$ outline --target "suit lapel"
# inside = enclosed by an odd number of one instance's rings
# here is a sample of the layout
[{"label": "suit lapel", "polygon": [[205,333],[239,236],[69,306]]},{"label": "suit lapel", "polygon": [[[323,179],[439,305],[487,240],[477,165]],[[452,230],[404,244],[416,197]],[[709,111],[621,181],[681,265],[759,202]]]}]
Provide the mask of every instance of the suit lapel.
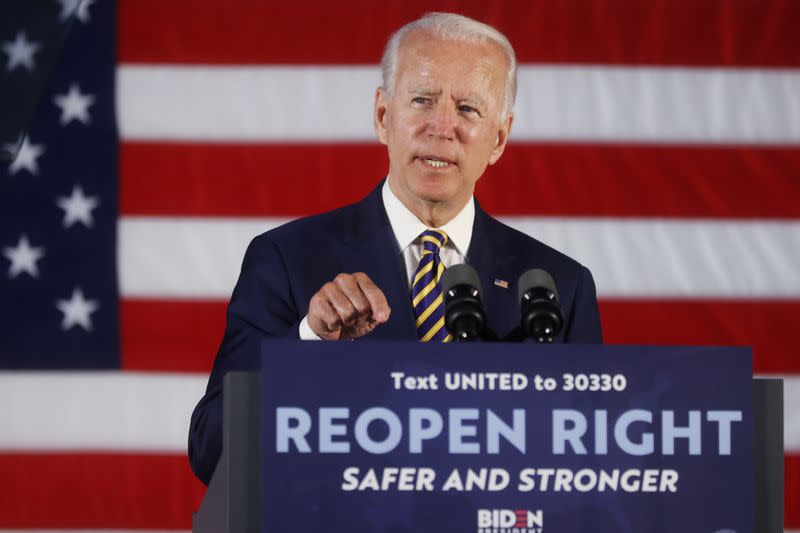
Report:
[{"label": "suit lapel", "polygon": [[503,336],[519,323],[519,307],[516,301],[517,279],[511,279],[514,275],[514,255],[500,240],[503,236],[492,230],[490,217],[480,207],[476,199],[476,213],[467,261],[477,272],[482,286],[482,298],[489,326],[498,335]]},{"label": "suit lapel", "polygon": [[344,271],[349,273],[361,271],[366,273],[385,294],[392,313],[388,322],[378,327],[369,338],[416,339],[416,334],[404,263],[386,214],[381,195],[382,183],[363,201],[359,205],[351,227],[339,247],[339,259],[344,267]]},{"label": "suit lapel", "polygon": [[[384,293],[391,309],[390,320],[376,329],[369,337],[376,339],[416,339],[416,330],[404,262],[384,208],[381,192],[382,182],[359,204],[351,226],[347,228],[343,239],[337,242],[338,257],[345,273],[364,271]],[[476,213],[471,241],[466,260],[477,272],[482,285],[484,305],[490,328],[502,337],[519,323],[519,305],[516,301],[517,279],[511,279],[515,275],[515,255],[501,241],[503,234],[493,231],[491,218],[482,210],[476,199]],[[507,282],[507,286],[503,288],[503,281]]]}]

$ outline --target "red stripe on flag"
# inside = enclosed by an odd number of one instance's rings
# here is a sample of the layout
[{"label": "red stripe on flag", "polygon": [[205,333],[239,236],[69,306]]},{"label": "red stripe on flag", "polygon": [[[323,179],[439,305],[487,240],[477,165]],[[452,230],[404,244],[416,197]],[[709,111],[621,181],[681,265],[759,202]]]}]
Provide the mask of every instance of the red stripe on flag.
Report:
[{"label": "red stripe on flag", "polygon": [[216,301],[178,301],[123,299],[120,307],[122,354],[122,367],[126,369],[168,371],[183,371],[209,373],[224,332],[227,303]]},{"label": "red stripe on flag", "polygon": [[376,64],[390,32],[429,11],[454,11],[488,22],[503,31],[513,43],[521,62],[613,64],[758,66],[787,67],[800,65],[800,49],[797,45],[796,27],[800,26],[800,3],[792,0],[772,0],[768,3],[748,1],[708,0],[652,0],[641,4],[624,0],[609,0],[587,4],[584,0],[562,0],[555,2],[506,1],[501,4],[452,0],[405,0],[333,2],[310,0],[300,3],[282,3],[241,0],[221,5],[215,0],[127,0],[119,3],[119,37],[118,54],[122,62],[218,64]]},{"label": "red stripe on flag", "polygon": [[[800,148],[780,148],[594,145],[588,144],[525,144],[511,144],[497,165],[490,168],[478,184],[477,194],[484,208],[497,215],[776,218],[800,218]],[[299,216],[328,210],[360,200],[389,171],[385,146],[377,144],[251,144],[153,143],[125,142],[121,150],[121,213],[130,215],[255,216]]]},{"label": "red stripe on flag", "polygon": [[796,454],[789,454],[785,456],[784,483],[784,514],[785,528],[790,529],[800,529],[800,497],[800,455]]},{"label": "red stripe on flag", "polygon": [[46,454],[0,453],[0,471],[6,488],[0,501],[0,528],[53,528],[58,529],[81,528],[134,529],[191,529],[191,513],[197,510],[206,488],[192,475],[186,455],[76,453]]},{"label": "red stripe on flag", "polygon": [[[794,348],[800,344],[800,301],[720,300],[600,300],[600,307],[606,343],[657,345],[740,345],[754,347],[754,372],[775,374],[800,373],[800,361]],[[123,363],[124,369],[208,372],[220,343],[224,327],[226,303],[221,301],[185,302],[161,300],[138,300],[124,299],[121,306]]]},{"label": "red stripe on flag", "polygon": [[792,300],[649,300],[603,300],[599,301],[605,342],[611,344],[666,345],[736,345],[753,347],[754,372],[779,374],[800,373],[800,359],[795,348],[800,344],[800,330],[796,327],[800,322],[800,301]]},{"label": "red stripe on flag", "polygon": [[279,145],[123,143],[121,148],[120,181],[121,214],[154,215],[291,216],[320,212],[358,201],[386,175],[388,164],[385,148],[379,145]]}]

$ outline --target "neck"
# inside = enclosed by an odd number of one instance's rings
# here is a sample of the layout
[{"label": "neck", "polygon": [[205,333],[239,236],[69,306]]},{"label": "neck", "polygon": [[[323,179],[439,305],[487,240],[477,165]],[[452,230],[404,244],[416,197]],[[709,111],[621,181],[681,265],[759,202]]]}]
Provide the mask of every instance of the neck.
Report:
[{"label": "neck", "polygon": [[406,206],[422,223],[431,228],[438,228],[450,222],[458,213],[460,209],[453,209],[437,204],[432,204],[424,203],[419,206]]},{"label": "neck", "polygon": [[389,179],[389,186],[392,192],[397,199],[426,226],[432,228],[438,228],[446,224],[456,217],[471,199],[472,193],[468,194],[463,200],[450,202],[440,201],[431,201],[403,194]]}]

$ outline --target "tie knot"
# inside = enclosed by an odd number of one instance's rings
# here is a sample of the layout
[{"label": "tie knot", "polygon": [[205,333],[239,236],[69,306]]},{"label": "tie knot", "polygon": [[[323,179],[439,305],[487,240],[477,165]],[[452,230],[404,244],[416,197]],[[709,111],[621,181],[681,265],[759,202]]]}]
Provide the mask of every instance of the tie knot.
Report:
[{"label": "tie knot", "polygon": [[423,246],[423,255],[427,252],[438,254],[440,250],[448,241],[448,236],[444,231],[437,229],[426,229],[420,236]]}]

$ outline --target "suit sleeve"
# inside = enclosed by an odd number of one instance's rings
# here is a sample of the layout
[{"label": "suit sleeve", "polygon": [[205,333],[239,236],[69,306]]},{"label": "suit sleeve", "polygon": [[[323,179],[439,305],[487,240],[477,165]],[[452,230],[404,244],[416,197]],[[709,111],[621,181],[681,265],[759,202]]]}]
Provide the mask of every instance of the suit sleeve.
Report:
[{"label": "suit sleeve", "polygon": [[572,311],[567,324],[567,329],[565,333],[565,342],[581,344],[603,344],[603,339],[600,318],[596,295],[596,290],[592,275],[588,269],[581,265],[581,271],[572,306]]},{"label": "suit sleeve", "polygon": [[231,370],[257,370],[260,366],[260,341],[265,338],[297,338],[300,319],[291,292],[288,270],[277,247],[269,237],[263,235],[255,238],[250,244],[244,258],[240,275],[228,306],[225,334],[217,354],[205,394],[195,408],[191,418],[188,445],[190,462],[195,475],[204,483],[208,484],[221,454],[222,434],[222,386],[224,375]]}]

